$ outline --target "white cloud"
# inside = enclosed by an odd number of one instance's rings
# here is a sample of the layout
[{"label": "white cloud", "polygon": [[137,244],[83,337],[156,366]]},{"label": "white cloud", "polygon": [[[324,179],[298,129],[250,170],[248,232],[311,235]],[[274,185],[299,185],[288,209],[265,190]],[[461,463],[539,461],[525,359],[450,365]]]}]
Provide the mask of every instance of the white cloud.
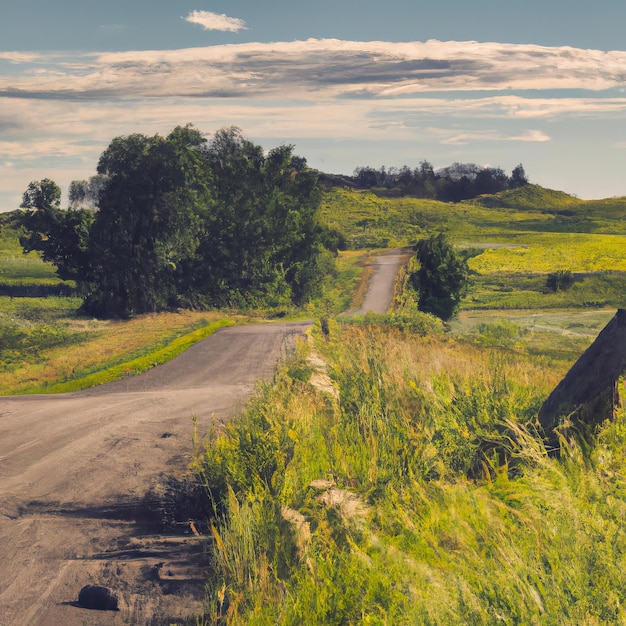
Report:
[{"label": "white cloud", "polygon": [[497,133],[493,131],[477,132],[467,132],[457,133],[442,140],[441,143],[445,145],[465,145],[471,142],[510,141],[533,142],[542,142],[551,141],[550,137],[540,130],[527,130],[522,135],[510,136]]},{"label": "white cloud", "polygon": [[[226,45],[176,50],[137,51],[79,55],[71,59],[67,55],[5,56],[14,63],[22,62],[25,70],[45,66],[51,73],[50,77],[0,74],[0,96],[97,99],[105,97],[278,97],[371,99],[382,98],[406,98],[434,92],[509,92],[513,90],[551,91],[565,89],[599,91],[626,85],[626,52],[609,52],[524,45],[466,42],[357,42],[312,39],[304,41]],[[527,109],[517,115],[541,115],[541,111]]]},{"label": "white cloud", "polygon": [[510,141],[535,142],[541,142],[539,143],[550,141],[551,137],[539,130],[530,130],[521,135],[517,136],[513,136],[506,138]]},{"label": "white cloud", "polygon": [[[0,164],[0,191],[20,195],[31,179],[49,175],[64,187],[71,179],[92,176],[99,156],[113,137],[134,132],[166,134],[176,125],[191,122],[207,133],[231,124],[241,126],[248,137],[272,147],[282,142],[329,146],[324,155],[336,163],[336,145],[360,142],[373,146],[406,145],[406,154],[428,158],[438,154],[451,161],[475,158],[470,153],[482,146],[502,152],[506,142],[518,142],[512,150],[537,151],[551,140],[550,151],[559,143],[552,122],[608,120],[621,124],[626,116],[626,96],[618,91],[626,82],[626,53],[492,43],[460,42],[356,42],[314,39],[306,41],[237,44],[188,49],[99,53],[46,53],[0,52]],[[577,87],[576,97],[558,87]],[[398,152],[398,163],[408,158]],[[602,89],[613,88],[609,96]]]},{"label": "white cloud", "polygon": [[237,32],[248,29],[245,22],[238,18],[230,17],[224,14],[219,14],[207,11],[196,10],[191,12],[183,19],[188,22],[202,26],[206,30],[212,30],[228,32]]}]

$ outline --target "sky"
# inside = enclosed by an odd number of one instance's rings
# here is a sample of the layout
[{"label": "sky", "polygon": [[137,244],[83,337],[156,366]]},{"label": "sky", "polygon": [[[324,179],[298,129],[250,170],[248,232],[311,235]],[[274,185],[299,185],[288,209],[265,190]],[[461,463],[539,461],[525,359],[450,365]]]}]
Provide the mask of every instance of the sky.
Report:
[{"label": "sky", "polygon": [[268,149],[288,143],[317,170],[351,175],[356,167],[414,167],[426,159],[437,168],[459,162],[512,169],[521,162],[531,182],[591,199],[626,195],[626,3],[622,0],[449,0],[442,2],[415,0],[319,0],[315,2],[235,0],[0,0],[0,211],[16,209],[29,182],[49,177],[66,190],[70,182],[94,176],[99,156],[114,137],[135,133],[167,135],[175,126],[191,123],[209,138],[219,128],[238,125],[246,137]]}]

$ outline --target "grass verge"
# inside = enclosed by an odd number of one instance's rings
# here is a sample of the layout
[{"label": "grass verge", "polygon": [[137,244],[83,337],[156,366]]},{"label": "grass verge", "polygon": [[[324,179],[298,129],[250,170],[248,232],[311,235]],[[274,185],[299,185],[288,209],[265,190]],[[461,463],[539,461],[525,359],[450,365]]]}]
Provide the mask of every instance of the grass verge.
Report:
[{"label": "grass verge", "polygon": [[[72,391],[140,372],[177,355],[192,344],[207,336],[219,327],[235,323],[232,318],[225,318],[223,314],[207,312],[179,311],[181,312],[142,316],[128,321],[103,321],[72,317],[60,317],[48,322],[39,318],[35,321],[17,317],[11,322],[0,322],[0,331],[17,327],[24,330],[19,336],[21,340],[11,361],[5,360],[0,372],[0,386],[3,395]],[[44,331],[51,323],[60,345],[46,347],[38,338],[47,337]],[[32,336],[33,350],[25,350],[23,343]]]},{"label": "grass verge", "polygon": [[208,337],[220,328],[235,325],[235,320],[219,320],[204,327],[174,340],[165,347],[154,350],[130,361],[113,366],[83,377],[30,390],[33,393],[41,392],[52,393],[60,393],[71,392],[115,381],[128,376],[134,376],[153,368],[174,358],[196,343]]},{"label": "grass verge", "polygon": [[195,465],[215,510],[211,521],[209,603],[205,623],[238,624],[560,624],[621,624],[626,620],[626,530],[622,522],[626,511],[626,416],[603,426],[590,447],[564,439],[562,459],[549,458],[535,427],[537,409],[560,375],[550,365],[508,350],[467,344],[432,335],[421,336],[384,325],[331,322],[327,336],[318,331],[317,349],[326,358],[335,393],[322,390],[286,367],[271,385],[265,385],[241,417],[211,435]]}]

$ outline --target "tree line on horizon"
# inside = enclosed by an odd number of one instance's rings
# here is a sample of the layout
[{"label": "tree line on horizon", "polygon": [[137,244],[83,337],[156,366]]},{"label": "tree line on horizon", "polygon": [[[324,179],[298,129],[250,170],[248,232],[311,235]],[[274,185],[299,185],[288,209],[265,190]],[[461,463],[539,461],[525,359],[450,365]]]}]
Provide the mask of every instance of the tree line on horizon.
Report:
[{"label": "tree line on horizon", "polygon": [[387,194],[432,199],[448,202],[458,202],[486,194],[495,194],[508,189],[514,189],[529,184],[525,170],[521,163],[514,168],[510,176],[500,167],[484,167],[471,163],[460,163],[456,162],[449,166],[435,170],[432,164],[425,160],[413,169],[407,166],[387,168],[383,166],[378,169],[367,166],[356,168],[351,179],[356,187],[363,189],[384,190]]},{"label": "tree line on horizon", "polygon": [[21,223],[25,231],[20,240],[25,252],[38,250],[44,260],[55,264],[60,279],[76,281],[84,298],[82,311],[101,317],[127,316],[177,307],[246,307],[301,305],[318,292],[323,278],[334,270],[337,236],[318,222],[317,212],[321,199],[317,173],[308,167],[305,159],[294,154],[292,145],[282,145],[265,153],[262,147],[243,137],[238,127],[219,129],[208,142],[194,126],[176,127],[167,137],[136,134],[114,138],[98,160],[97,175],[86,181],[74,181],[70,187],[69,209],[60,208],[61,189],[51,180],[32,181],[23,195]]}]

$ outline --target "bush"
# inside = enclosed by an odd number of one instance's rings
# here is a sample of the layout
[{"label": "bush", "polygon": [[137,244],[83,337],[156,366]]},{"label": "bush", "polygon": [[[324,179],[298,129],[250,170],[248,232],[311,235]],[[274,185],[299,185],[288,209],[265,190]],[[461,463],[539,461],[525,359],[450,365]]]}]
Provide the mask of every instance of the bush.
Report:
[{"label": "bush", "polygon": [[574,274],[569,270],[559,270],[549,274],[546,281],[546,287],[553,292],[564,291],[568,290],[574,284]]},{"label": "bush", "polygon": [[445,321],[451,319],[457,311],[462,297],[467,293],[469,281],[469,269],[467,260],[456,254],[452,246],[442,232],[439,235],[420,240],[415,247],[417,260],[420,267],[415,273],[411,274],[410,281],[412,285],[418,293],[418,307],[420,311],[433,314]]}]

